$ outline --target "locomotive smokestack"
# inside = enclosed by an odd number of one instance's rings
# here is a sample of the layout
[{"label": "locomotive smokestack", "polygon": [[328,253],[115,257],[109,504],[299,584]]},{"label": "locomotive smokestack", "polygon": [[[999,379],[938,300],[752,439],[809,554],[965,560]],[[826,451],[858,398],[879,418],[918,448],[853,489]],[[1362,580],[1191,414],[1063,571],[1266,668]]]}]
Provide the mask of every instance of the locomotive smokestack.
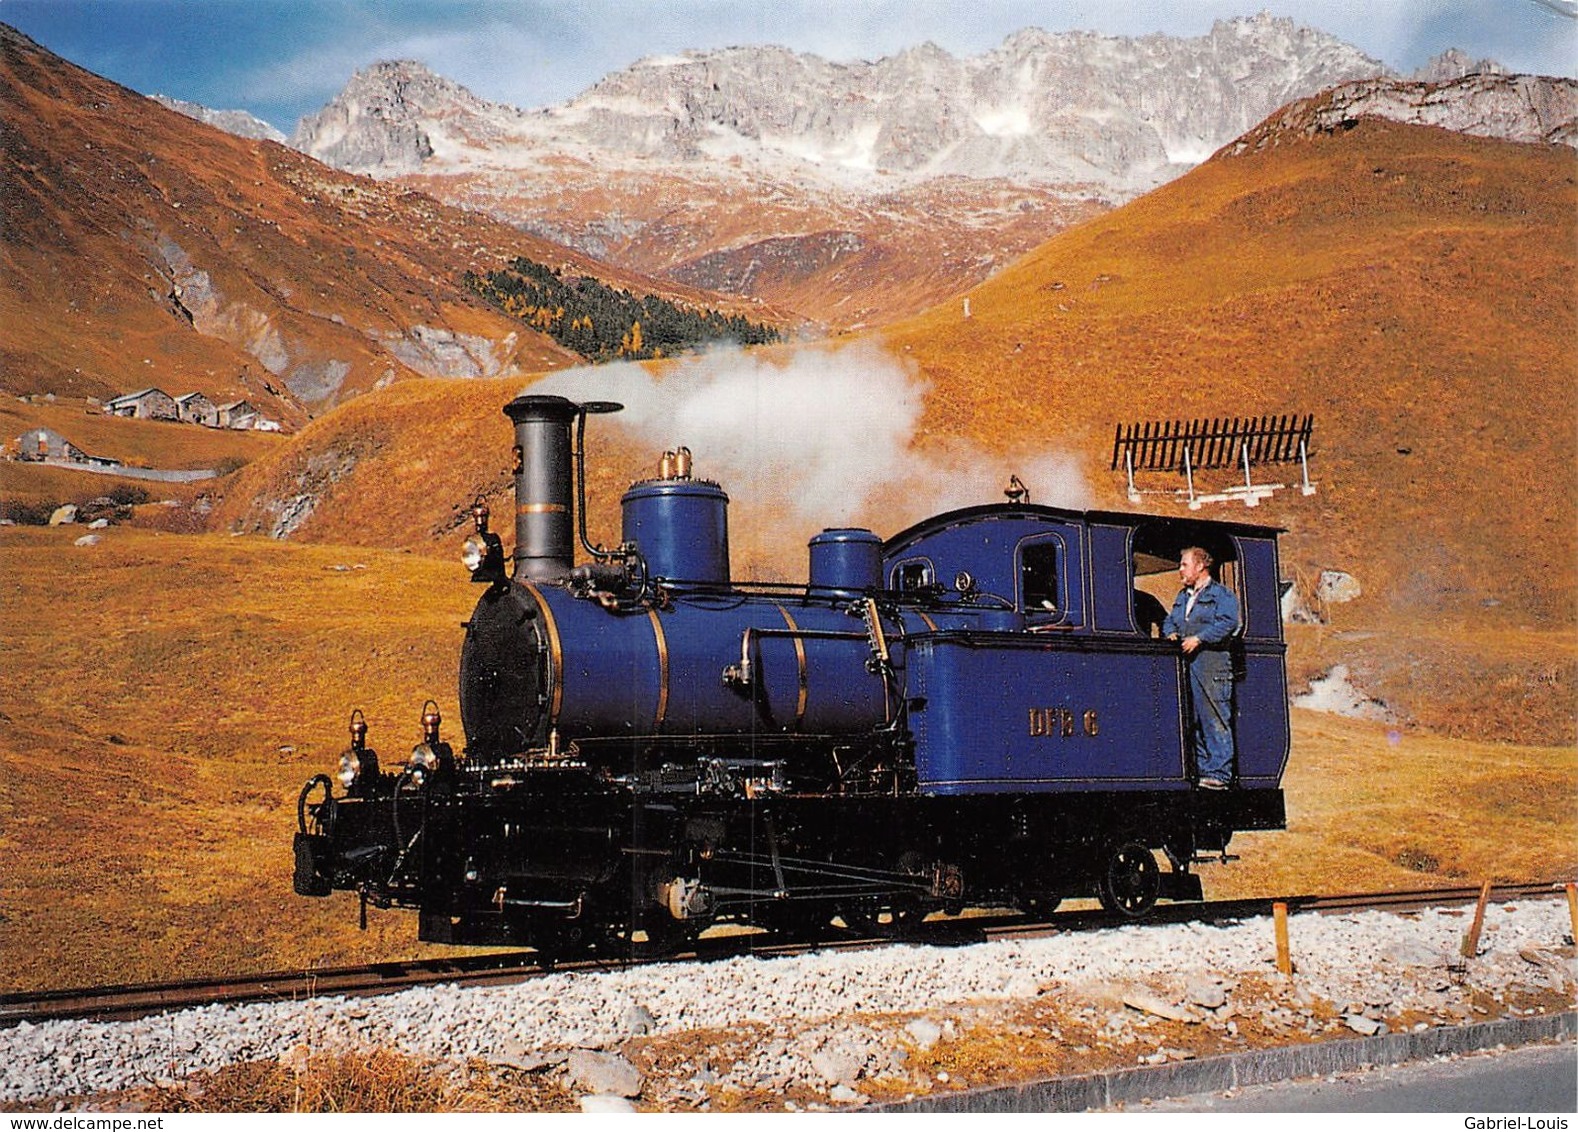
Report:
[{"label": "locomotive smokestack", "polygon": [[522,395],[503,408],[514,424],[516,513],[515,578],[527,581],[554,581],[564,578],[572,568],[575,546],[572,427],[582,408],[563,397],[547,395]]}]

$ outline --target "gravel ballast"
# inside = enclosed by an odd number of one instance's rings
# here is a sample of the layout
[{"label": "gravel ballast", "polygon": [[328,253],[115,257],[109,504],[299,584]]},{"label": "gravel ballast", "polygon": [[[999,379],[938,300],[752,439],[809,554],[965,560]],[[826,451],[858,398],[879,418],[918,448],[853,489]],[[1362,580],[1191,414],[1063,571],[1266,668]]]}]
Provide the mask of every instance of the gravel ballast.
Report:
[{"label": "gravel ballast", "polygon": [[[305,1053],[384,1049],[461,1069],[469,1061],[558,1073],[576,1050],[606,1051],[606,1058],[578,1058],[577,1074],[594,1064],[613,1081],[596,1091],[637,1096],[650,1107],[704,1107],[720,1099],[770,1092],[787,1109],[809,1097],[831,1107],[957,1087],[936,1057],[1030,1002],[1044,1008],[1025,1039],[1049,1040],[1128,1066],[1194,1057],[1181,1043],[1230,1049],[1250,1027],[1294,1041],[1348,1039],[1570,1006],[1578,980],[1563,901],[1528,900],[1490,906],[1477,956],[1455,971],[1469,915],[1460,909],[1292,917],[1293,978],[1276,974],[1273,926],[1268,917],[1226,925],[1139,925],[951,947],[900,945],[878,949],[559,973],[500,988],[427,987],[376,997],[208,1007],[118,1023],[56,1022],[0,1030],[0,1103],[79,1096],[174,1081],[241,1062],[299,1058]],[[693,1051],[663,1059],[653,1052],[689,1041]],[[612,1057],[642,1061],[646,1050],[647,1080]]]}]

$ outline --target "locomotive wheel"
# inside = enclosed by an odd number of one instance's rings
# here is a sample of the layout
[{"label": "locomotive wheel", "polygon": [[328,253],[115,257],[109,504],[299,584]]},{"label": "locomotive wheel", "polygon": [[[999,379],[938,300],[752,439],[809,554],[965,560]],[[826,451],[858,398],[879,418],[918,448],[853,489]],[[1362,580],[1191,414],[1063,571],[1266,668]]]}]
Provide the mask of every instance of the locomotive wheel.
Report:
[{"label": "locomotive wheel", "polygon": [[1153,908],[1159,895],[1161,882],[1160,870],[1150,849],[1138,841],[1127,841],[1115,846],[1108,855],[1099,879],[1098,894],[1101,904],[1108,912],[1130,918],[1141,918]]},{"label": "locomotive wheel", "polygon": [[[851,899],[841,905],[839,913],[848,929],[861,933],[884,937],[894,936],[922,922],[930,911],[925,899],[916,892],[901,889],[885,897],[876,895]],[[918,880],[924,877],[926,870],[925,858],[913,849],[899,855],[896,864],[896,872]],[[962,906],[957,910],[948,907],[949,914],[957,915]],[[958,887],[962,892],[962,880],[958,880]]]}]

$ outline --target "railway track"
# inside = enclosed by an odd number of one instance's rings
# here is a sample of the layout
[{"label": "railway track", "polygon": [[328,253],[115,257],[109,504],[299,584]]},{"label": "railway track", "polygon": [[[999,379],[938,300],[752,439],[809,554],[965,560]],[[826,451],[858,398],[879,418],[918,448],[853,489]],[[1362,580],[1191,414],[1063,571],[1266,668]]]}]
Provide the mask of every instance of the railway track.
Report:
[{"label": "railway track", "polygon": [[[436,959],[384,962],[300,972],[278,972],[232,978],[121,985],[0,995],[0,1027],[65,1019],[120,1020],[206,1005],[298,1000],[332,995],[371,996],[411,987],[450,983],[470,986],[502,984],[538,976],[545,970],[536,952],[517,951]],[[1070,910],[1035,919],[1016,913],[990,914],[925,923],[888,938],[854,933],[798,939],[772,935],[726,935],[702,939],[681,954],[643,954],[639,947],[630,959],[593,958],[558,962],[552,969],[564,971],[611,969],[684,958],[705,962],[744,954],[789,955],[817,949],[863,948],[899,942],[952,946],[1134,922],[1100,911]],[[1401,911],[1477,901],[1481,890],[1477,887],[1396,892],[1253,899],[1158,905],[1142,923],[1221,922],[1271,914],[1275,903],[1286,903],[1290,912],[1338,913],[1379,909]],[[1564,890],[1562,881],[1493,885],[1493,900],[1558,897]]]}]

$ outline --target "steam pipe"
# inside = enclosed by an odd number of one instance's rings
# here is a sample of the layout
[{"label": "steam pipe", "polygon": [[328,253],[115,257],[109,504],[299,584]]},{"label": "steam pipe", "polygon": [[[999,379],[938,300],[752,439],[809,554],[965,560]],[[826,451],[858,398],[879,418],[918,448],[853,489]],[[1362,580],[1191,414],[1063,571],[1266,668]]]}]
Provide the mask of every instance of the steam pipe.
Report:
[{"label": "steam pipe", "polygon": [[585,463],[585,447],[584,440],[587,414],[589,410],[586,406],[582,406],[578,415],[576,439],[574,455],[576,464],[577,498],[579,521],[579,537],[581,545],[588,555],[598,562],[605,561],[618,556],[599,545],[594,545],[589,540],[587,523]]}]

